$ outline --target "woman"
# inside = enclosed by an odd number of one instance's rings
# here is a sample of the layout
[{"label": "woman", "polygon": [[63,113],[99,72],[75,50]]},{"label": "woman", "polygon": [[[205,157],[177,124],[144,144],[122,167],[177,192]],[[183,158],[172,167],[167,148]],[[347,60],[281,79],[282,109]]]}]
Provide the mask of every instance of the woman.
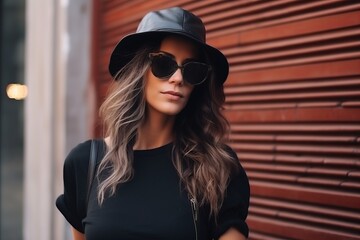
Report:
[{"label": "woman", "polygon": [[191,13],[177,7],[148,13],[140,22],[137,32],[124,37],[115,48],[110,58],[109,71],[115,80],[112,89],[100,110],[106,131],[106,139],[97,141],[103,146],[101,153],[102,158],[97,168],[97,172],[87,200],[87,174],[90,152],[90,141],[81,143],[70,152],[64,163],[64,194],[57,199],[57,207],[72,226],[74,239],[125,239],[169,239],[173,240],[204,239],[239,240],[248,237],[248,229],[246,221],[249,203],[249,185],[247,177],[233,150],[224,144],[224,138],[228,125],[220,111],[224,99],[223,84],[228,74],[228,64],[224,55],[218,50],[205,43],[205,28],[200,19]]}]

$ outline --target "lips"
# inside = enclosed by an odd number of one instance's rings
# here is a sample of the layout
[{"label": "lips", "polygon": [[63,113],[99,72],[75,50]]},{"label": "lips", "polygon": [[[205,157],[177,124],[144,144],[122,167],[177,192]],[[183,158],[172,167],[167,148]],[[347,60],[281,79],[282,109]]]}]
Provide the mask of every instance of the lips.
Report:
[{"label": "lips", "polygon": [[160,92],[163,94],[167,94],[173,96],[183,98],[184,97],[181,93],[173,91],[164,91]]}]

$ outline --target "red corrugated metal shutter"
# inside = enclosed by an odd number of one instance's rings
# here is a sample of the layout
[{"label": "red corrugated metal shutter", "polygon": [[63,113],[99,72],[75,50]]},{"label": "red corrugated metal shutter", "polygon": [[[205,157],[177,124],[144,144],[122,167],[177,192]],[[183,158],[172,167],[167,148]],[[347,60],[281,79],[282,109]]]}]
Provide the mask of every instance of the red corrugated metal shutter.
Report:
[{"label": "red corrugated metal shutter", "polygon": [[202,17],[208,29],[208,42],[220,48],[227,56],[231,65],[231,72],[225,88],[227,97],[225,113],[231,124],[231,145],[236,151],[249,176],[252,191],[250,212],[248,220],[251,230],[250,239],[360,239],[360,39],[360,2],[347,0],[299,1],[290,0],[268,1],[245,0],[241,1],[108,1],[94,3],[99,7],[95,12],[94,77],[99,87],[99,103],[103,97],[109,81],[107,70],[108,59],[112,48],[121,37],[135,29],[141,17],[150,9],[157,9],[178,5],[190,10]]}]

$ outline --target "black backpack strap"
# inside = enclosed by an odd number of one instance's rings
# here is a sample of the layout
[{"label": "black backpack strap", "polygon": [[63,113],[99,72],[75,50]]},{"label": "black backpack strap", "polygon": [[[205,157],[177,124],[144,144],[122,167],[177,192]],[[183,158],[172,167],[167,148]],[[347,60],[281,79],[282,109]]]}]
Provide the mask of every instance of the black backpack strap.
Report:
[{"label": "black backpack strap", "polygon": [[89,200],[91,188],[95,174],[97,161],[98,155],[98,146],[99,144],[94,138],[91,142],[90,154],[88,170],[87,190],[86,205],[86,212]]}]

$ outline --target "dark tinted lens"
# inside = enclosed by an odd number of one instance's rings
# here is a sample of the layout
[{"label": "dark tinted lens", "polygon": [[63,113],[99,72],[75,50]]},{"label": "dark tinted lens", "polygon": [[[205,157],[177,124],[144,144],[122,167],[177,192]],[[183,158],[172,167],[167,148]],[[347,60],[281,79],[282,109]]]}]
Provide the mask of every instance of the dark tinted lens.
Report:
[{"label": "dark tinted lens", "polygon": [[185,64],[184,63],[184,67],[183,74],[184,80],[193,85],[196,85],[202,83],[206,79],[208,75],[209,69],[208,65],[204,64],[205,63],[193,62],[189,62]]},{"label": "dark tinted lens", "polygon": [[153,56],[151,66],[152,72],[155,76],[159,78],[163,78],[170,77],[177,69],[177,65],[175,61],[171,58],[165,55],[159,54],[160,55]]}]

